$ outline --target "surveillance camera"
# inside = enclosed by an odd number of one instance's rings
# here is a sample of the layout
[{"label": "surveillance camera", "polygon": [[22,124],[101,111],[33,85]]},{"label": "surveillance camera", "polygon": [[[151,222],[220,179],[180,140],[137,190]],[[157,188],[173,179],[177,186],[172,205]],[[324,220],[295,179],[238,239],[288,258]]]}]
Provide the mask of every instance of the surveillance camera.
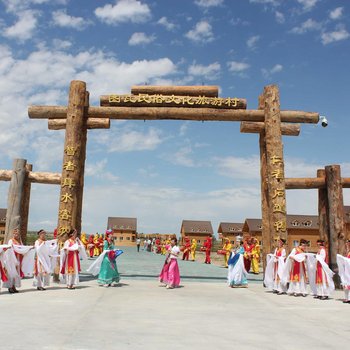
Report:
[{"label": "surveillance camera", "polygon": [[321,116],[320,119],[322,127],[326,127],[328,126],[328,122],[325,116]]}]

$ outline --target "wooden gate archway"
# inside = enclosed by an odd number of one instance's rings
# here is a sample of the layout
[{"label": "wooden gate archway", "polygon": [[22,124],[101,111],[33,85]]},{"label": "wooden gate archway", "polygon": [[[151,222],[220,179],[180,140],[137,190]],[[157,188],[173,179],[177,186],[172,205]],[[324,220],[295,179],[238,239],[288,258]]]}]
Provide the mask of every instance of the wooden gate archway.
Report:
[{"label": "wooden gate archway", "polygon": [[[218,98],[218,86],[136,86],[132,88],[130,95],[115,95],[101,96],[100,107],[89,106],[89,94],[86,89],[86,83],[81,81],[72,81],[70,86],[68,106],[30,106],[28,112],[30,118],[37,119],[48,119],[49,129],[66,129],[65,138],[58,220],[58,234],[61,240],[65,240],[67,232],[72,228],[76,228],[80,234],[81,226],[81,221],[87,129],[104,128],[109,128],[111,119],[138,120],[163,120],[167,119],[201,121],[231,121],[250,122],[247,127],[262,132],[261,152],[262,184],[262,202],[267,201],[262,207],[262,214],[264,219],[263,234],[265,242],[270,242],[277,235],[287,239],[284,163],[282,137],[282,133],[295,133],[299,126],[292,126],[286,123],[318,123],[320,114],[312,112],[280,110],[279,91],[276,85],[265,86],[263,94],[259,98],[259,110],[246,110],[246,99],[232,98]],[[270,243],[263,245],[263,254],[270,253]]]}]

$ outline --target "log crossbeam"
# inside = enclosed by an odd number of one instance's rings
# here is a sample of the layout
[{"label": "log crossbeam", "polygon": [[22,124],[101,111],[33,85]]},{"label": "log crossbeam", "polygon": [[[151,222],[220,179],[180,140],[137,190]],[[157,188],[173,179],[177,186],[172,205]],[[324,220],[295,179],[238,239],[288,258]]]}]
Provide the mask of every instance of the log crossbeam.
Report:
[{"label": "log crossbeam", "polygon": [[[313,178],[287,178],[285,179],[286,189],[321,189],[326,188],[326,181],[324,177],[317,177]],[[341,183],[343,188],[350,188],[350,178],[341,178]]]},{"label": "log crossbeam", "polygon": [[[29,173],[28,171],[28,178],[29,182],[33,183],[52,184],[60,184],[61,182],[61,175],[60,173],[38,172],[34,172],[30,171]],[[11,181],[12,173],[13,175],[13,170],[0,170],[0,181]]]},{"label": "log crossbeam", "polygon": [[[210,108],[185,108],[163,107],[99,107],[91,106],[87,108],[86,115],[87,118],[106,118],[124,120],[168,120],[172,119],[177,120],[212,121],[239,121],[264,122],[265,117],[263,110],[234,110]],[[67,113],[67,106],[30,106],[27,111],[30,119],[66,119]],[[281,121],[288,123],[309,123],[316,124],[319,120],[319,113],[287,110],[281,110]]]}]

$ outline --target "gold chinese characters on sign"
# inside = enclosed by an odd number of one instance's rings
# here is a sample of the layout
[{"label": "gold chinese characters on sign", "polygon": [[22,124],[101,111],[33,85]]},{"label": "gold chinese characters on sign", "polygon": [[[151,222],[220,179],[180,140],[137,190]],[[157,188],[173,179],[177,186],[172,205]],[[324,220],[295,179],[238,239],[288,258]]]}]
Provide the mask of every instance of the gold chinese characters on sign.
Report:
[{"label": "gold chinese characters on sign", "polygon": [[176,105],[180,107],[183,106],[197,106],[199,107],[204,106],[208,107],[239,108],[245,108],[245,104],[238,98],[223,98],[217,97],[195,96],[182,96],[168,95],[156,94],[152,95],[144,94],[140,94],[138,95],[108,95],[108,101],[109,105],[113,106],[122,105],[141,103],[157,105]]},{"label": "gold chinese characters on sign", "polygon": [[[285,190],[277,187],[272,195],[272,212],[275,213],[286,214],[285,199]],[[282,157],[274,155],[270,159],[271,163],[274,167],[271,173],[271,175],[274,180],[279,182],[280,180],[284,179],[283,165],[284,165]],[[282,232],[286,232],[286,222],[285,217],[284,219],[275,221],[274,224],[274,228],[276,233]]]},{"label": "gold chinese characters on sign", "polygon": [[[63,205],[66,205],[74,202],[73,194],[71,192],[76,185],[75,181],[68,175],[74,173],[77,167],[72,159],[78,149],[73,145],[66,145],[64,151],[66,155],[66,160],[63,165],[63,176],[61,182],[61,193],[60,200]],[[67,223],[61,223],[58,229],[59,235],[63,236],[70,231],[70,223],[72,216],[68,205],[68,208],[60,208],[59,213],[59,217],[60,221],[64,221]]]}]

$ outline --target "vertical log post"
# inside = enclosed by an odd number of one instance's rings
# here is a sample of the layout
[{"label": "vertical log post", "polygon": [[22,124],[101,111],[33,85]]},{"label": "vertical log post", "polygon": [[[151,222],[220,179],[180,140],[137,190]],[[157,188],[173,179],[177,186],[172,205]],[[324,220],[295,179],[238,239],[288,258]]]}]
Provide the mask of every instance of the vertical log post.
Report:
[{"label": "vertical log post", "polygon": [[23,194],[21,206],[21,227],[20,232],[22,241],[25,245],[27,234],[28,228],[29,206],[30,202],[31,184],[30,180],[28,178],[29,172],[33,170],[33,165],[31,164],[26,164],[26,172],[24,181]]},{"label": "vertical log post", "polygon": [[[85,166],[86,155],[87,133],[87,118],[84,118],[83,122],[83,126],[81,132],[81,153],[80,164],[79,164],[81,176],[80,181],[81,191],[79,191],[77,199],[77,213],[76,228],[79,235],[81,234],[82,211],[83,197],[84,178]],[[89,93],[90,92],[86,91],[85,100],[85,109],[87,110],[89,106]]]},{"label": "vertical log post", "polygon": [[72,81],[70,85],[65,138],[63,163],[58,220],[58,239],[62,242],[67,238],[67,234],[71,228],[81,227],[81,216],[79,206],[81,202],[83,188],[81,181],[83,174],[82,175],[81,158],[85,155],[83,129],[86,110],[84,107],[86,99],[86,84],[81,81]]},{"label": "vertical log post", "polygon": [[338,273],[337,275],[338,270],[336,262],[336,254],[344,254],[345,247],[344,220],[343,194],[342,187],[340,165],[331,165],[325,167],[326,183],[329,207],[329,213],[328,217],[330,229],[329,250],[330,248],[329,266],[336,274],[334,277],[334,281],[337,288],[340,288],[340,281]]},{"label": "vertical log post", "polygon": [[[269,224],[269,194],[268,190],[267,167],[266,143],[265,136],[265,131],[261,131],[259,135],[260,161],[261,189],[261,197],[262,219],[262,253],[263,271],[265,271],[266,265],[266,256],[272,251],[270,234],[271,230]],[[265,103],[264,99],[264,95],[259,95],[259,104],[258,109],[264,109],[264,105]]]},{"label": "vertical log post", "polygon": [[269,212],[268,218],[269,222],[269,241],[268,246],[271,248],[274,237],[277,236],[287,240],[286,209],[285,184],[284,167],[283,148],[281,130],[280,103],[279,96],[279,91],[277,85],[272,85],[264,87],[264,95],[265,103],[264,107],[265,117],[265,134],[267,173],[268,182]]},{"label": "vertical log post", "polygon": [[[329,220],[328,216],[329,210],[328,205],[327,188],[325,187],[323,188],[319,188],[318,191],[318,207],[319,225],[319,229],[320,239],[324,240],[326,243],[329,250],[329,243],[330,239],[329,234]],[[323,169],[318,169],[317,172],[317,177],[320,178],[325,178],[325,170]]]},{"label": "vertical log post", "polygon": [[6,225],[5,230],[4,243],[6,244],[11,237],[12,233],[15,228],[20,228],[21,212],[21,205],[23,194],[23,190],[26,173],[26,165],[27,161],[24,159],[15,159],[13,163],[13,171],[10,183],[8,195],[7,209],[6,218]]}]

